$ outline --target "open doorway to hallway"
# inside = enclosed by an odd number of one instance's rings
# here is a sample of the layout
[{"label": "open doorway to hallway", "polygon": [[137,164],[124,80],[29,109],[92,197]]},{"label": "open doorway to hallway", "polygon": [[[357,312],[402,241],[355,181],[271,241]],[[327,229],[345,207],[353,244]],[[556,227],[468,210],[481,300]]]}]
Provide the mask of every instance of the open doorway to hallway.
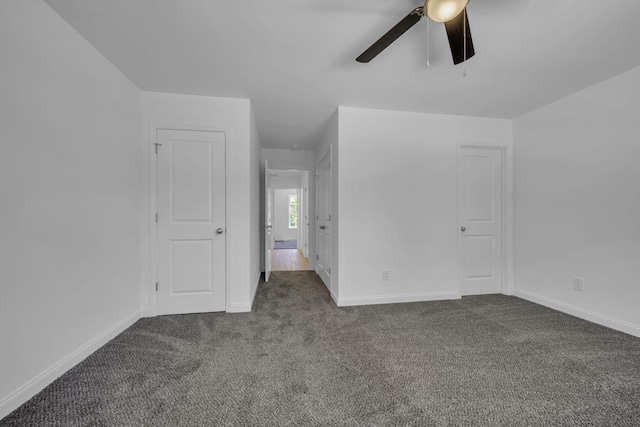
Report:
[{"label": "open doorway to hallway", "polygon": [[297,271],[309,269],[308,250],[309,217],[308,208],[308,171],[292,170],[269,170],[269,187],[267,191],[271,193],[270,202],[272,223],[271,234],[271,271]]}]

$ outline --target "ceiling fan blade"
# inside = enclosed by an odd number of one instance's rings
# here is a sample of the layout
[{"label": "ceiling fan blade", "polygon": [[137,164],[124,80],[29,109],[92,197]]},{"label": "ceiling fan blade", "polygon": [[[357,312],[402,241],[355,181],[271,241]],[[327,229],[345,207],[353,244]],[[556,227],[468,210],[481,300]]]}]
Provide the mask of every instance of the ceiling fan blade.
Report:
[{"label": "ceiling fan blade", "polygon": [[[445,23],[446,30],[453,58],[454,64],[458,64],[474,56],[475,52],[470,31],[468,16],[465,8],[462,13],[458,14],[455,18]],[[466,59],[465,56],[465,34],[466,36]]]},{"label": "ceiling fan blade", "polygon": [[419,21],[423,15],[421,6],[415,9],[399,22],[372,45],[359,56],[355,60],[362,63],[368,63],[391,44],[393,42]]}]

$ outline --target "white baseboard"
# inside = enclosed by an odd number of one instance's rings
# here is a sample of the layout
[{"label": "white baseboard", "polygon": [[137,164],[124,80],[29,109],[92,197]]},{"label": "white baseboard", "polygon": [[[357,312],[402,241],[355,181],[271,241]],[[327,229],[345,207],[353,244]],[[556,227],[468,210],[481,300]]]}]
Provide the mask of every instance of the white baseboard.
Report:
[{"label": "white baseboard", "polygon": [[226,312],[231,313],[238,313],[251,312],[252,310],[253,303],[255,299],[257,293],[259,282],[260,284],[261,275],[259,275],[254,283],[251,287],[250,292],[250,298],[248,302],[240,303],[230,304],[226,311]]},{"label": "white baseboard", "polygon": [[238,304],[231,304],[227,310],[226,311],[226,312],[231,313],[238,313],[251,312],[251,303],[240,303]]},{"label": "white baseboard", "polygon": [[331,290],[329,290],[331,298],[332,298],[336,305],[338,305],[338,303],[339,299],[337,294]]},{"label": "white baseboard", "polygon": [[513,295],[520,298],[560,311],[591,322],[604,326],[638,337],[640,337],[640,325],[631,324],[631,323],[582,308],[536,294],[518,289],[514,289]]},{"label": "white baseboard", "polygon": [[141,318],[141,311],[136,311],[85,344],[51,367],[32,379],[16,390],[0,400],[0,419],[4,418],[20,406],[26,402],[59,377],[82,361],[94,352],[128,328]]},{"label": "white baseboard", "polygon": [[250,310],[250,312],[252,308],[257,294],[258,287],[260,283],[261,279],[261,274],[258,274],[258,276],[254,283],[251,290],[250,301],[251,303]]},{"label": "white baseboard", "polygon": [[376,304],[401,303],[412,302],[418,302],[442,300],[460,299],[461,297],[459,293],[455,291],[451,291],[449,292],[438,292],[416,293],[385,295],[364,296],[358,297],[343,297],[338,299],[337,305],[341,307],[346,306],[371,305]]}]

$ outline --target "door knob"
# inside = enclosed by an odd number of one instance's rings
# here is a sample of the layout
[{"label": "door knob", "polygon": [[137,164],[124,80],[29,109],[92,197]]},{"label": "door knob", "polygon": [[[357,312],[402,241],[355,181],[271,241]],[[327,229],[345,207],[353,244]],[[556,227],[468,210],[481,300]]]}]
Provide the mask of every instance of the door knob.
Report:
[{"label": "door knob", "polygon": [[466,231],[466,227],[462,226],[464,227],[461,227],[461,232],[465,232]]},{"label": "door knob", "polygon": [[320,225],[319,227],[322,231],[323,230],[326,228],[324,225]]},{"label": "door knob", "polygon": [[217,234],[221,234],[225,231],[221,228],[218,228],[216,231]]}]

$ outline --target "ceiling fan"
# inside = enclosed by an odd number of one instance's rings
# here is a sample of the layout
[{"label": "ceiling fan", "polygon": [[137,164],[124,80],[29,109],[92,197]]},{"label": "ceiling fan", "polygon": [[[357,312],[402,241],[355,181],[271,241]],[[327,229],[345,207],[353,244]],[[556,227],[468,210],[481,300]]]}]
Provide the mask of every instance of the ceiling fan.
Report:
[{"label": "ceiling fan", "polygon": [[355,60],[362,63],[368,63],[420,20],[424,16],[434,21],[444,23],[449,42],[454,64],[458,64],[467,60],[475,55],[466,9],[468,0],[426,0],[424,5],[414,9],[405,17],[360,55]]}]

